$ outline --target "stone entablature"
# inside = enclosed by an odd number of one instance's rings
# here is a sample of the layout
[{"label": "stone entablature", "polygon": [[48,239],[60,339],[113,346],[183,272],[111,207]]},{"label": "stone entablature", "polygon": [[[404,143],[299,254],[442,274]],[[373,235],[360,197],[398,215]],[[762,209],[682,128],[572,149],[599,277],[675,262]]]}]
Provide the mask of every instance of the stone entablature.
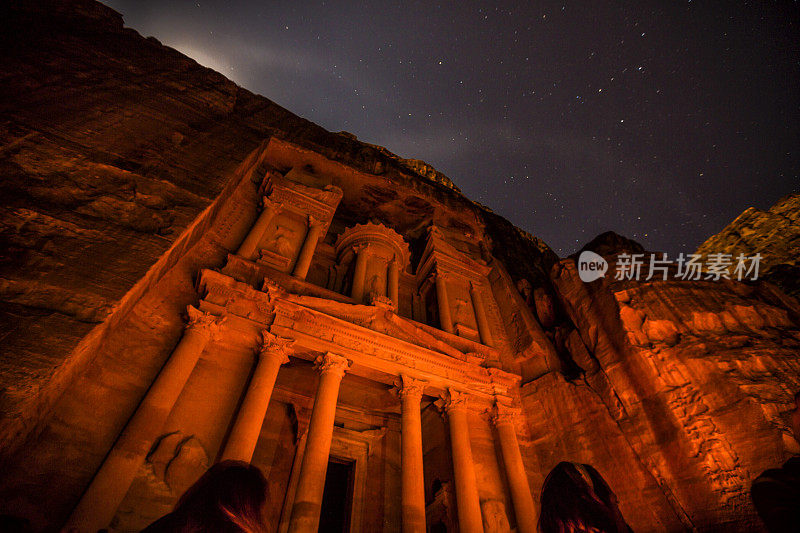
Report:
[{"label": "stone entablature", "polygon": [[[209,291],[208,287],[199,287],[201,292],[213,293],[213,303],[221,305],[230,294],[229,286],[234,281],[242,282],[257,292],[266,283],[276,283],[286,291],[286,297],[346,321],[369,327],[375,328],[376,317],[381,311],[380,301],[373,302],[375,306],[337,305],[357,303],[352,298],[279,271],[270,266],[245,260],[238,256],[229,254],[227,263],[221,272],[227,278],[217,291]],[[477,361],[496,361],[499,356],[498,350],[471,339],[453,334],[427,324],[400,315],[393,309],[391,324],[385,323],[384,327],[403,328],[406,336],[425,343],[434,349],[458,358],[473,358]],[[209,276],[201,277],[203,284],[214,283]]]},{"label": "stone entablature", "polygon": [[[483,357],[451,348],[453,355],[436,351],[337,317],[300,304],[293,300],[307,298],[289,294],[275,284],[266,282],[262,292],[213,270],[202,270],[199,285],[200,290],[206,293],[200,304],[201,309],[227,315],[233,329],[252,330],[250,335],[254,338],[266,325],[272,334],[295,341],[296,353],[300,356],[331,352],[343,355],[354,362],[349,372],[389,384],[399,375],[404,374],[427,381],[432,395],[452,387],[467,392],[479,402],[491,406],[496,396],[511,397],[520,377],[497,369],[483,367]],[[345,312],[351,307],[355,313],[359,307],[328,300],[324,305],[340,308]],[[453,357],[458,352],[462,357]]]},{"label": "stone entablature", "polygon": [[318,188],[306,185],[290,180],[276,172],[272,172],[267,175],[262,186],[266,196],[272,201],[283,206],[286,212],[294,213],[302,217],[310,216],[320,224],[321,230],[320,237],[324,237],[343,194],[341,189],[333,185],[327,185],[322,188]]}]

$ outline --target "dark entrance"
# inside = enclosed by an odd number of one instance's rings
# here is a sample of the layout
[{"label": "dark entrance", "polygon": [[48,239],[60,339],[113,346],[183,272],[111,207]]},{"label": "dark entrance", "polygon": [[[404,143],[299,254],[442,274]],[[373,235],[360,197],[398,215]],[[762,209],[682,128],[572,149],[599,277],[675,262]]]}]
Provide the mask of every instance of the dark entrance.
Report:
[{"label": "dark entrance", "polygon": [[354,463],[331,457],[328,464],[318,532],[323,533],[348,533],[350,526],[350,513],[352,505],[352,499],[354,479]]}]

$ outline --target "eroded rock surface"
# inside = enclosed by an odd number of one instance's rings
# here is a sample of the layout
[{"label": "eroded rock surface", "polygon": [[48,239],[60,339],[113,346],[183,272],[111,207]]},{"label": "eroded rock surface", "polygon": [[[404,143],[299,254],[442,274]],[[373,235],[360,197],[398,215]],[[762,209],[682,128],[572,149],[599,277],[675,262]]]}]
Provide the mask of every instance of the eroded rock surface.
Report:
[{"label": "eroded rock surface", "polygon": [[[240,318],[225,340],[204,351],[117,510],[111,529],[134,532],[165,512],[204,469],[218,459],[253,373],[255,324],[268,325],[280,299],[284,328],[323,324],[316,333],[329,342],[350,343],[356,354],[378,356],[394,346],[393,364],[408,364],[409,353],[422,353],[454,376],[466,367],[477,380],[483,404],[469,415],[470,439],[485,530],[507,531],[519,526],[487,409],[493,396],[481,388],[490,383],[520,410],[515,427],[531,491],[537,498],[549,469],[562,460],[593,464],[617,491],[623,513],[636,531],[759,530],[747,493],[751,478],[789,455],[788,412],[800,381],[800,305],[771,282],[614,280],[614,256],[621,251],[648,254],[638,243],[608,232],[585,246],[610,260],[609,275],[590,284],[580,281],[573,258],[559,259],[544,242],[461,195],[451,180],[428,165],[358,141],[352,134],[328,132],[123,25],[120,15],[96,2],[49,0],[0,7],[0,110],[0,191],[6,201],[0,209],[0,320],[4,333],[0,369],[0,512],[27,518],[37,531],[61,528],[182,336],[188,303]],[[363,456],[359,521],[365,531],[400,531],[400,410],[391,375],[353,372],[342,383],[335,426],[337,453]],[[252,460],[269,477],[270,522],[283,521],[316,387],[313,350],[305,348],[281,369]],[[700,250],[780,258],[779,264],[767,263],[767,276],[786,287],[797,262],[797,199],[794,195],[765,213],[749,210]],[[457,524],[447,425],[435,408],[443,385],[438,382],[421,402],[426,498],[431,524]],[[281,217],[246,258],[237,253],[264,207],[264,197],[278,189],[296,212]],[[372,237],[379,256],[363,274],[366,287],[354,297],[355,255]],[[303,277],[292,274],[314,221],[326,227]],[[390,282],[387,266],[402,259],[402,268]],[[431,287],[443,279],[450,296]],[[421,357],[405,370],[430,363]],[[359,233],[365,242],[343,242]]]},{"label": "eroded rock surface", "polygon": [[764,211],[751,207],[747,209],[719,233],[711,237],[701,244],[696,253],[706,256],[711,253],[722,253],[731,254],[735,257],[741,254],[751,256],[757,253],[762,255],[760,275],[780,286],[786,293],[796,296],[800,296],[800,217],[800,193],[784,197],[768,210]]}]

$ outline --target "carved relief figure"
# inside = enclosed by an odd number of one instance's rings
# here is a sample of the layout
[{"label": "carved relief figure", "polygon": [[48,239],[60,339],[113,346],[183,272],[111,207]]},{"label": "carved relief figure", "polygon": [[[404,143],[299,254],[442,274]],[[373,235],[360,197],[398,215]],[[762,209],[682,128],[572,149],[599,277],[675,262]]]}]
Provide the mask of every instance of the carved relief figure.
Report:
[{"label": "carved relief figure", "polygon": [[376,296],[385,296],[385,291],[383,287],[380,279],[378,275],[373,275],[370,279],[368,286],[368,294]]},{"label": "carved relief figure", "polygon": [[277,226],[276,232],[265,248],[278,254],[285,257],[289,257],[291,253],[292,249],[291,241],[296,232],[284,226]]},{"label": "carved relief figure", "polygon": [[454,303],[455,307],[454,316],[454,323],[459,324],[465,325],[469,324],[469,309],[467,300],[458,298],[455,298]]}]

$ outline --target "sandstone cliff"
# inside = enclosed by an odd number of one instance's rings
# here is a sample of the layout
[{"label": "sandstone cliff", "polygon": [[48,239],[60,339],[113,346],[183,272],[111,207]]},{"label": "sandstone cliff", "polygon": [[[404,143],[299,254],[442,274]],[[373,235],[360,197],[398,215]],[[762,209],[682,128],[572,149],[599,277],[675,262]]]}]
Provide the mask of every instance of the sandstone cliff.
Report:
[{"label": "sandstone cliff", "polygon": [[[3,176],[0,188],[4,201],[0,211],[0,299],[4,304],[0,321],[5,332],[1,362],[0,449],[34,427],[42,410],[30,404],[43,390],[81,340],[116,307],[124,296],[197,216],[222,191],[227,177],[262,140],[277,135],[328,157],[385,178],[386,185],[408,183],[425,195],[432,195],[471,205],[446,176],[419,162],[402,159],[384,149],[360,142],[351,135],[332,133],[239,86],[176,51],[124,27],[121,15],[92,0],[6,3],[0,9],[0,166]],[[374,206],[392,201],[392,192],[373,190]],[[425,209],[425,202],[409,200],[400,209]],[[58,387],[45,397],[58,395]]]},{"label": "sandstone cliff", "polygon": [[[488,306],[489,321],[497,334],[499,359],[490,364],[521,376],[521,406],[526,417],[520,440],[531,487],[537,497],[546,473],[561,459],[596,465],[619,494],[623,512],[637,531],[715,530],[748,531],[760,527],[747,497],[751,477],[786,458],[787,414],[799,382],[800,310],[796,301],[768,283],[633,281],[600,280],[587,284],[579,280],[574,258],[559,259],[545,243],[462,196],[450,180],[428,165],[358,141],[352,134],[333,134],[240,87],[169,48],[125,28],[118,13],[92,1],[20,2],[0,8],[2,52],[0,59],[0,163],[4,204],[0,211],[0,318],[5,333],[0,361],[0,510],[30,519],[36,530],[58,529],[68,515],[181,335],[185,305],[197,302],[197,274],[202,269],[221,269],[255,219],[264,160],[278,161],[304,151],[319,175],[335,175],[345,195],[337,210],[337,231],[376,219],[408,239],[412,261],[419,261],[432,221],[444,228],[437,239],[486,271],[494,302]],[[791,268],[797,267],[797,196],[764,213],[752,213],[703,246],[712,251],[772,254]],[[165,490],[157,513],[165,512],[178,492],[157,483],[185,485],[191,476],[161,467],[179,456],[199,467],[214,461],[216,453],[180,428],[152,451],[153,479],[143,481],[119,513],[134,515],[154,484]],[[237,374],[222,372],[231,383],[213,390],[228,411],[216,421],[190,410],[187,418],[214,434],[217,447],[238,399],[226,392],[243,387],[250,368],[242,360]],[[257,452],[277,459],[273,470],[288,478],[294,447],[292,414],[274,403],[268,416],[289,447]],[[495,498],[503,491],[488,425],[474,442],[476,462]],[[609,232],[585,246],[610,260],[620,249],[644,253],[639,244]],[[397,515],[396,457],[384,479],[386,507]],[[397,413],[395,402],[381,389],[386,418]],[[312,271],[309,278],[323,290],[326,272]],[[271,137],[294,143],[286,153]],[[320,253],[334,255],[332,242],[323,242]],[[442,421],[428,413],[432,427]],[[784,267],[770,265],[770,276]],[[450,469],[446,454],[438,461]]]},{"label": "sandstone cliff", "polygon": [[764,211],[751,207],[747,209],[719,233],[707,239],[698,249],[696,253],[706,255],[710,253],[727,253],[735,256],[741,253],[750,256],[760,253],[762,257],[761,277],[776,284],[789,294],[800,297],[800,193],[785,196],[768,210]]}]

